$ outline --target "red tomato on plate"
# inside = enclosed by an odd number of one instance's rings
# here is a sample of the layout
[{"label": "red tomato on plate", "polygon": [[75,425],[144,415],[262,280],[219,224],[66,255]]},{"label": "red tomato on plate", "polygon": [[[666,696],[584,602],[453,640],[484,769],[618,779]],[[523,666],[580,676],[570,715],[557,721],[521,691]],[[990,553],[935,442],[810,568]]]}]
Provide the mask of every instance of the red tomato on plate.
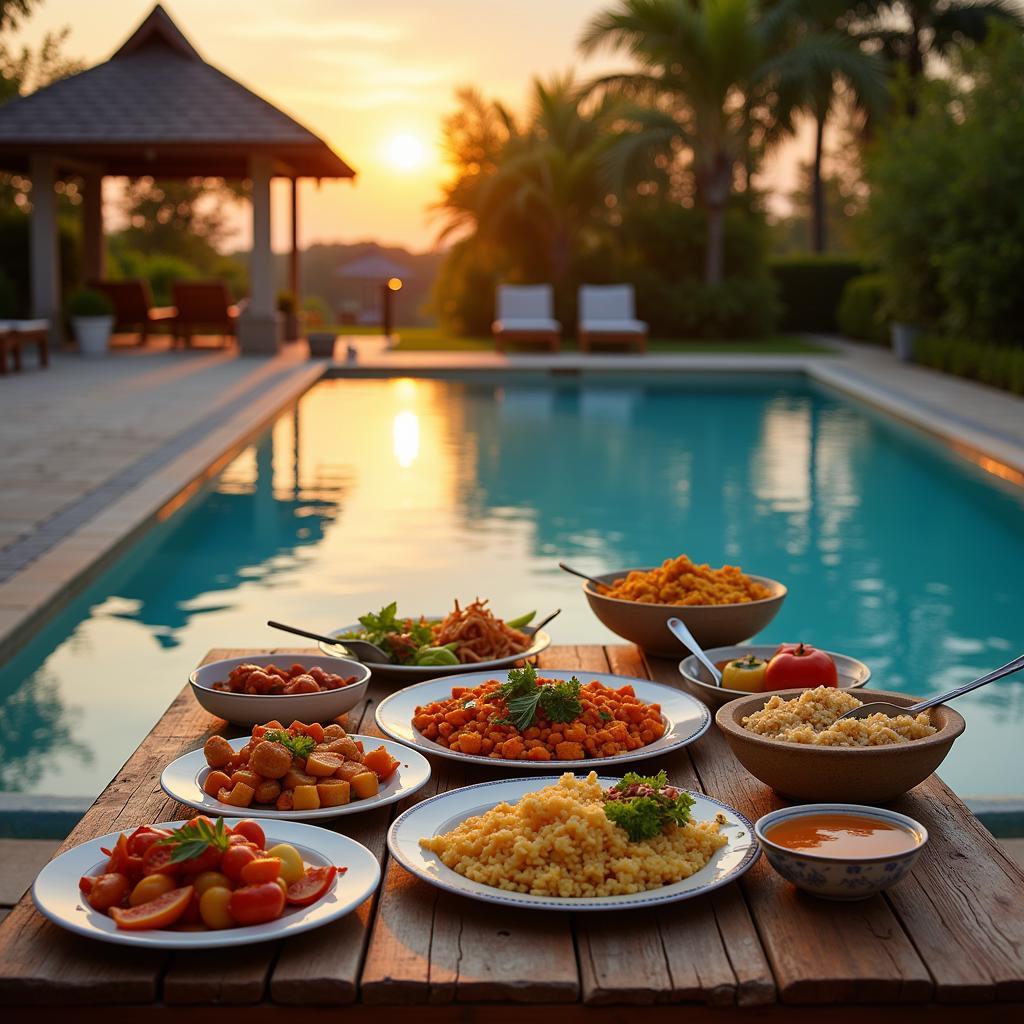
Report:
[{"label": "red tomato on plate", "polygon": [[232,892],[229,904],[229,913],[240,925],[252,925],[265,923],[277,919],[281,914],[285,905],[285,893],[275,881],[261,884],[241,887]]},{"label": "red tomato on plate", "polygon": [[335,866],[308,867],[305,875],[297,881],[288,886],[287,899],[290,904],[303,906],[312,904],[326,894],[333,882],[338,870]]},{"label": "red tomato on plate", "polygon": [[776,690],[802,687],[809,688],[820,686],[838,687],[838,677],[835,665],[830,655],[809,645],[801,644],[783,644],[769,662],[765,675],[764,690]]}]

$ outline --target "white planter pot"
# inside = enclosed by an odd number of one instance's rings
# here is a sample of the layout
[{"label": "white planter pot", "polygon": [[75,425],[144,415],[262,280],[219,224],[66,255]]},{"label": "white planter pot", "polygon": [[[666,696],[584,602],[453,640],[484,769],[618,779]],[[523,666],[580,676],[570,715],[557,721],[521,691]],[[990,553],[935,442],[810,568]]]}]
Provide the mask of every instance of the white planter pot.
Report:
[{"label": "white planter pot", "polygon": [[72,317],[72,323],[80,354],[90,358],[102,356],[106,354],[114,323],[114,316],[89,316],[87,317]]},{"label": "white planter pot", "polygon": [[905,362],[913,362],[914,343],[922,331],[917,325],[895,322],[890,324],[890,334],[893,351],[898,360]]}]

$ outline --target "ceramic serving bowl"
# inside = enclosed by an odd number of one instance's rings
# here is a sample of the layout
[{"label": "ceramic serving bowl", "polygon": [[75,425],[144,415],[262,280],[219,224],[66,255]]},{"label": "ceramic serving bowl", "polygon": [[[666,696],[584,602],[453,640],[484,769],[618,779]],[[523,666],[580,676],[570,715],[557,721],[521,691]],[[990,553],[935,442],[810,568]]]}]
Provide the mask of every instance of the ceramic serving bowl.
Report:
[{"label": "ceramic serving bowl", "polygon": [[[717,708],[740,696],[744,692],[717,686],[706,668],[695,656],[691,655],[679,662],[679,671],[691,690],[711,708]],[[871,675],[870,669],[863,663],[853,658],[833,652],[828,652],[836,666],[839,688],[852,689],[865,686]],[[768,661],[779,646],[775,645],[736,645],[705,650],[705,654],[716,665],[751,655]],[[774,691],[765,691],[767,697]]]},{"label": "ceramic serving bowl", "polygon": [[[371,673],[367,666],[355,660],[323,656],[286,654],[252,655],[215,661],[199,667],[191,673],[189,679],[194,695],[201,706],[215,716],[240,725],[251,726],[277,720],[286,725],[296,720],[306,723],[332,721],[358,704],[365,697]],[[305,694],[279,695],[261,695],[230,692],[212,689],[213,684],[226,679],[231,670],[242,664],[271,665],[287,668],[297,663],[308,669],[317,666],[325,671],[345,678],[355,676],[354,682],[337,689]]]},{"label": "ceramic serving bowl", "polygon": [[[803,744],[764,737],[743,729],[742,719],[760,709],[772,695],[787,700],[802,695],[802,688],[741,696],[721,706],[716,713],[716,721],[733,753],[748,772],[782,796],[801,801],[836,801],[876,804],[892,800],[921,783],[936,770],[966,726],[963,717],[950,707],[942,705],[930,709],[931,722],[938,730],[932,736],[903,743],[882,746],[844,747]],[[860,690],[856,696],[864,703],[879,700],[908,707],[922,699],[901,693],[876,690]]]},{"label": "ceramic serving bowl", "polygon": [[[775,870],[798,888],[821,898],[846,901],[864,899],[886,890],[904,878],[911,870],[928,840],[927,830],[913,818],[890,810],[853,804],[820,803],[779,809],[762,816],[754,825],[755,835],[768,861]],[[876,818],[905,829],[917,836],[917,844],[906,852],[875,857],[841,858],[796,851],[772,842],[765,833],[782,821],[814,814],[845,815]]]},{"label": "ceramic serving bowl", "polygon": [[[665,657],[678,657],[687,650],[667,628],[667,619],[675,617],[681,618],[703,649],[736,644],[750,638],[768,625],[779,611],[787,592],[783,584],[769,578],[748,574],[750,578],[771,590],[771,597],[749,602],[723,605],[687,605],[679,606],[651,604],[614,598],[600,594],[590,582],[583,582],[583,591],[592,610],[599,620],[613,632],[627,640],[634,642],[646,652]],[[639,570],[627,569],[595,576],[602,584],[609,585],[633,571],[650,572],[650,566]]]}]

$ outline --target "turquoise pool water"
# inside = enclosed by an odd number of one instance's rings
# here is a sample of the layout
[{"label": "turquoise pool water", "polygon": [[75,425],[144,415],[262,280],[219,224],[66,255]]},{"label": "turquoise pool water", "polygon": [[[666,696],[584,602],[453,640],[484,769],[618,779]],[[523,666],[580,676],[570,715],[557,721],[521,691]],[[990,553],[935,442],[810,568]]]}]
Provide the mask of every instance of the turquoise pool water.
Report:
[{"label": "turquoise pool water", "polygon": [[[708,378],[613,384],[515,380],[499,385],[434,380],[336,380],[319,383],[225,470],[204,494],[153,531],[3,668],[0,685],[0,789],[19,792],[93,796],[122,764],[210,647],[280,646],[283,637],[263,625],[268,617],[328,630],[397,597],[403,610],[443,612],[453,597],[489,596],[499,614],[563,608],[552,628],[557,643],[613,640],[591,615],[574,581],[554,567],[560,557],[592,572],[654,562],[681,551],[716,564],[727,561],[788,582],[791,594],[763,641],[804,639],[866,660],[880,686],[921,694],[936,693],[1008,660],[1023,648],[1024,494],[1003,489],[907,430],[796,378]],[[1010,678],[963,699],[968,728],[941,770],[962,795],[1020,794],[1019,750],[1024,732],[1024,681]]]}]

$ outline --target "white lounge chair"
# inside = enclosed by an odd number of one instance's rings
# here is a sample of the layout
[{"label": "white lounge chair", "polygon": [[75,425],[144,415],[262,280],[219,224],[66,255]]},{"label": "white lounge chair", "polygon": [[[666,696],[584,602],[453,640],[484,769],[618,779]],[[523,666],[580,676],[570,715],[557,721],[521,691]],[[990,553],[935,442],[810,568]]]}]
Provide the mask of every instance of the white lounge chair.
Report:
[{"label": "white lounge chair", "polygon": [[548,346],[552,352],[559,351],[561,335],[561,325],[553,316],[553,292],[550,285],[500,285],[497,290],[497,318],[492,325],[497,351],[503,351],[508,342],[540,343]]},{"label": "white lounge chair", "polygon": [[603,286],[587,285],[580,286],[578,300],[578,342],[581,351],[589,351],[595,342],[599,343],[636,344],[641,352],[646,352],[648,327],[646,323],[635,318],[635,299],[633,286],[628,284]]}]

